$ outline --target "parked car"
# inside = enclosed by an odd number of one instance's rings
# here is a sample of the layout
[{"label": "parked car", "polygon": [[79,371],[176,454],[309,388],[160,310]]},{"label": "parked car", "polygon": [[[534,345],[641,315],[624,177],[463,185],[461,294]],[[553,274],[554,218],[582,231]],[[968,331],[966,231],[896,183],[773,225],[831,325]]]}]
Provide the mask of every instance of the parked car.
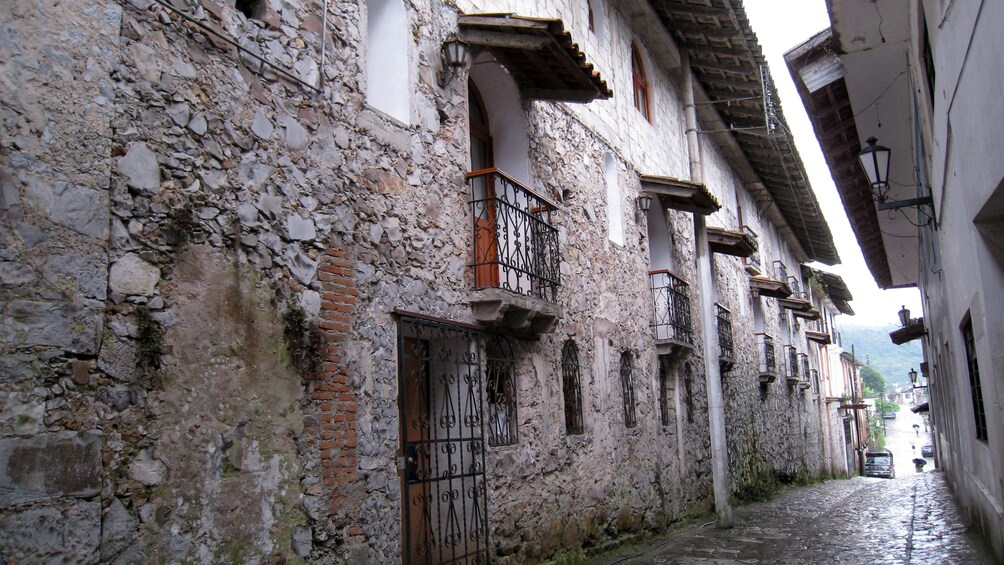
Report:
[{"label": "parked car", "polygon": [[885,419],[896,419],[897,415],[896,412],[892,411],[882,412],[882,417]]},{"label": "parked car", "polygon": [[927,444],[921,447],[921,455],[926,458],[934,456],[934,450],[932,444]]},{"label": "parked car", "polygon": [[888,478],[895,478],[894,458],[892,453],[888,451],[881,451],[879,452],[870,452],[866,453],[865,470],[865,476],[871,477]]}]

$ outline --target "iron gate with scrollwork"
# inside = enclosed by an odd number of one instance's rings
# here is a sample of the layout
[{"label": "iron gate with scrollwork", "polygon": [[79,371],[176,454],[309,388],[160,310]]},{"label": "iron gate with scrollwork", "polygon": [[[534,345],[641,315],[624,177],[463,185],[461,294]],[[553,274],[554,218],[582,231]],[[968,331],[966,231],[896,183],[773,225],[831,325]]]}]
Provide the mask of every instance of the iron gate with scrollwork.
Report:
[{"label": "iron gate with scrollwork", "polygon": [[479,564],[489,562],[485,470],[485,442],[483,358],[483,337],[477,330],[418,318],[400,317],[398,345],[402,455],[402,520],[403,528],[402,561],[406,564]]}]

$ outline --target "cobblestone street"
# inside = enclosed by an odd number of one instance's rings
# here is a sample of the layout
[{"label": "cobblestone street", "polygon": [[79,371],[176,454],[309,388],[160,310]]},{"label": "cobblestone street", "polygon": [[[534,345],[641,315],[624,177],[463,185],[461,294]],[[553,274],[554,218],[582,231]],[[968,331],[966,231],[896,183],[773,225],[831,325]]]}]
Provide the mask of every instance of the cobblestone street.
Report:
[{"label": "cobblestone street", "polygon": [[648,547],[613,553],[591,561],[593,565],[638,564],[827,563],[912,564],[944,563],[989,564],[994,562],[981,540],[961,523],[957,508],[940,472],[903,474],[892,480],[858,477],[848,480],[836,480],[783,492],[769,501],[740,507],[735,510],[735,528],[721,531],[712,524],[692,526],[675,531],[652,542]]}]

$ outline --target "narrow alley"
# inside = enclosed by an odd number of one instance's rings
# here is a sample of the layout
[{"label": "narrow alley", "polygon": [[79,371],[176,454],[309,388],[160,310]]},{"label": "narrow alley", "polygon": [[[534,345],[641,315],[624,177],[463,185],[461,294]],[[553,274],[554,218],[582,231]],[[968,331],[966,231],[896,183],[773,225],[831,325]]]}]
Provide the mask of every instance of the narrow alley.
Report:
[{"label": "narrow alley", "polygon": [[923,418],[901,405],[896,418],[885,420],[886,448],[895,455],[896,479],[856,477],[849,480],[833,480],[807,487],[791,489],[766,502],[739,507],[735,513],[736,528],[722,531],[713,524],[698,524],[672,532],[646,546],[620,550],[593,560],[592,565],[671,563],[768,563],[971,564],[994,563],[981,539],[964,527],[942,472],[933,469],[933,458],[927,457],[926,472],[917,473],[912,461],[932,439]]},{"label": "narrow alley", "polygon": [[848,480],[835,480],[807,487],[791,489],[766,502],[741,507],[736,510],[736,527],[730,530],[717,529],[714,524],[696,525],[675,531],[644,547],[623,550],[591,560],[591,565],[678,563],[813,563],[926,564],[933,563],[986,564],[993,563],[981,540],[961,523],[957,508],[940,472],[912,472],[892,480],[858,477]]}]

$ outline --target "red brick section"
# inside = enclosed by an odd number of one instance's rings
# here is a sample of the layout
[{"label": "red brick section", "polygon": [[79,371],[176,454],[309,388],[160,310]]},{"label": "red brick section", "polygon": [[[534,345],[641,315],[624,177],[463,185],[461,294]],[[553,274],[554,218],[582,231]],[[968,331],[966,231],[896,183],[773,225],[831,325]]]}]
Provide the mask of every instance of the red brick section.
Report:
[{"label": "red brick section", "polygon": [[358,397],[351,384],[343,356],[344,346],[350,334],[352,315],[358,296],[352,263],[346,253],[335,247],[327,250],[320,263],[318,276],[322,287],[320,326],[324,339],[325,354],[322,372],[314,377],[308,392],[314,405],[316,417],[307,431],[316,437],[316,444],[320,452],[323,481],[328,499],[328,513],[338,526],[347,527],[350,536],[358,536],[363,532],[356,521],[359,514],[361,498],[361,485],[357,462],[357,447],[358,443],[357,418]]}]

